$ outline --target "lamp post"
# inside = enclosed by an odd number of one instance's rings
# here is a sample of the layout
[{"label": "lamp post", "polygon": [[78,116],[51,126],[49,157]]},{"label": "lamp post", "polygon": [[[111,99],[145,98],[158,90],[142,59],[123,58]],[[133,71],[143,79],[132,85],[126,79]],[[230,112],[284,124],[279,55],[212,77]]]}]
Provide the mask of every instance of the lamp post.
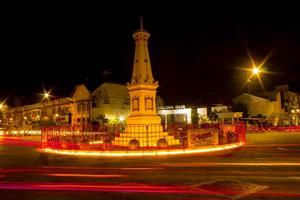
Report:
[{"label": "lamp post", "polygon": [[47,99],[45,100],[49,101],[51,94],[50,96],[50,91],[48,91],[48,92],[44,90],[43,97],[41,103],[41,111],[40,116],[38,116],[40,123],[40,127],[42,127],[43,123],[42,124],[43,120],[43,109],[44,105],[43,104],[43,100]]},{"label": "lamp post", "polygon": [[257,76],[258,76],[260,72],[259,68],[254,66],[251,70],[251,75],[249,72],[248,75],[247,81],[248,85],[247,83],[248,97],[248,109],[247,107],[248,113],[248,117],[251,118],[250,111],[250,85],[252,77],[256,75]]},{"label": "lamp post", "polygon": [[4,118],[3,113],[3,111],[5,107],[4,103],[0,103],[0,124],[1,124]]},{"label": "lamp post", "polygon": [[296,109],[297,117],[297,123],[296,121],[297,125],[299,125],[300,111],[300,109],[298,108]]},{"label": "lamp post", "polygon": [[298,125],[299,123],[299,118],[300,110],[298,107],[297,109],[293,109],[291,110],[292,116],[292,121],[294,125]]}]

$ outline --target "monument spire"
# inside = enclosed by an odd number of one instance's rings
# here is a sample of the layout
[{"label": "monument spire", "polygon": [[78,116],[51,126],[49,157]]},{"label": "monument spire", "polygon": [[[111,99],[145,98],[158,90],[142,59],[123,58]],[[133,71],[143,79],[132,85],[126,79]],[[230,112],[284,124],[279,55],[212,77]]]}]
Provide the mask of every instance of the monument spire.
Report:
[{"label": "monument spire", "polygon": [[144,30],[142,15],[140,18],[140,26],[138,30],[134,32],[133,37],[135,41],[135,52],[134,59],[132,76],[131,81],[127,86],[129,93],[131,101],[131,113],[127,120],[127,124],[160,124],[160,118],[157,114],[156,109],[156,90],[158,87],[158,82],[154,80],[152,72],[149,53],[148,48],[148,40],[151,34]]},{"label": "monument spire", "polygon": [[144,30],[143,27],[143,18],[141,14],[140,17],[140,30],[143,31]]},{"label": "monument spire", "polygon": [[[124,133],[121,134],[119,138],[115,138],[114,145],[121,146],[130,146],[134,143],[141,147],[155,147],[160,146],[160,141],[164,140],[166,145],[169,141],[172,144],[178,144],[181,142],[177,139],[175,139],[166,132],[163,132],[163,128],[161,124],[161,119],[156,110],[156,91],[158,87],[158,82],[154,80],[152,73],[148,48],[148,41],[150,34],[144,30],[142,16],[140,19],[140,27],[133,35],[135,42],[135,52],[132,77],[131,82],[127,84],[131,105],[130,103],[131,111],[126,121],[127,126]],[[150,138],[148,134],[152,134]],[[133,135],[130,133],[136,133]]]},{"label": "monument spire", "polygon": [[154,83],[154,79],[152,73],[151,65],[148,47],[148,39],[150,38],[150,34],[145,30],[144,29],[142,15],[140,18],[140,29],[137,30],[133,35],[133,37],[135,41],[135,54],[134,59],[132,76],[131,83]]}]

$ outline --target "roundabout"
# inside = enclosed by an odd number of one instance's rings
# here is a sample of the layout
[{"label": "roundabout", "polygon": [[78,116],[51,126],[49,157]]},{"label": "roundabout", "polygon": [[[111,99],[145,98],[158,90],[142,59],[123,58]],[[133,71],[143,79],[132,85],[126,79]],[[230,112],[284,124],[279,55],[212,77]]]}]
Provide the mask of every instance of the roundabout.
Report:
[{"label": "roundabout", "polygon": [[161,117],[157,112],[157,88],[160,86],[153,76],[148,47],[150,33],[145,30],[143,26],[142,17],[140,23],[140,28],[132,35],[135,42],[135,51],[131,81],[127,83],[130,105],[130,111],[124,124],[104,124],[98,123],[99,126],[94,127],[89,123],[81,123],[73,125],[46,127],[42,127],[42,148],[44,152],[51,153],[55,153],[67,155],[121,157],[138,156],[180,155],[220,151],[228,149],[237,148],[245,142],[245,128],[244,124],[234,121],[230,124],[211,124],[210,127],[201,127],[198,123],[192,124],[185,121],[185,125],[179,127],[175,124],[169,124],[165,123],[162,127]]}]

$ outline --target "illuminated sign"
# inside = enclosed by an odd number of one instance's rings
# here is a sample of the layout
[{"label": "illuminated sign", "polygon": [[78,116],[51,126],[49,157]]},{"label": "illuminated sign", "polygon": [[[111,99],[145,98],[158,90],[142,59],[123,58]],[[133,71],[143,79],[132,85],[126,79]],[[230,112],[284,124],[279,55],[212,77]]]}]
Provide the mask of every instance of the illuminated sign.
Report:
[{"label": "illuminated sign", "polygon": [[217,132],[215,132],[210,129],[204,129],[200,130],[194,130],[188,131],[188,146],[191,147],[196,146],[209,145],[218,144],[218,136]]},{"label": "illuminated sign", "polygon": [[173,106],[166,106],[158,107],[159,110],[166,110],[181,109],[185,109],[185,105],[177,105]]}]

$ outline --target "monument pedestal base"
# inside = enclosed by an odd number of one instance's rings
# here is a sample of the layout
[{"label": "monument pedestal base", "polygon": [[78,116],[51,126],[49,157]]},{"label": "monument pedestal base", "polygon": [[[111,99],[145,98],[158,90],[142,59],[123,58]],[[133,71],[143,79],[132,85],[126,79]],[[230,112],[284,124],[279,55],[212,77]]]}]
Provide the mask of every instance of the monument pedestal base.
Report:
[{"label": "monument pedestal base", "polygon": [[132,116],[128,117],[125,132],[120,134],[120,137],[116,137],[112,143],[117,146],[126,147],[131,147],[133,144],[137,147],[165,147],[169,145],[180,145],[180,140],[173,137],[168,134],[168,132],[163,132],[163,128],[160,123],[161,123],[161,118],[156,115],[151,115],[149,116]]},{"label": "monument pedestal base", "polygon": [[160,116],[156,115],[132,115],[127,118],[126,123],[128,126],[137,125],[144,125],[142,126],[149,125],[153,125],[157,126],[161,124],[161,120]]}]

